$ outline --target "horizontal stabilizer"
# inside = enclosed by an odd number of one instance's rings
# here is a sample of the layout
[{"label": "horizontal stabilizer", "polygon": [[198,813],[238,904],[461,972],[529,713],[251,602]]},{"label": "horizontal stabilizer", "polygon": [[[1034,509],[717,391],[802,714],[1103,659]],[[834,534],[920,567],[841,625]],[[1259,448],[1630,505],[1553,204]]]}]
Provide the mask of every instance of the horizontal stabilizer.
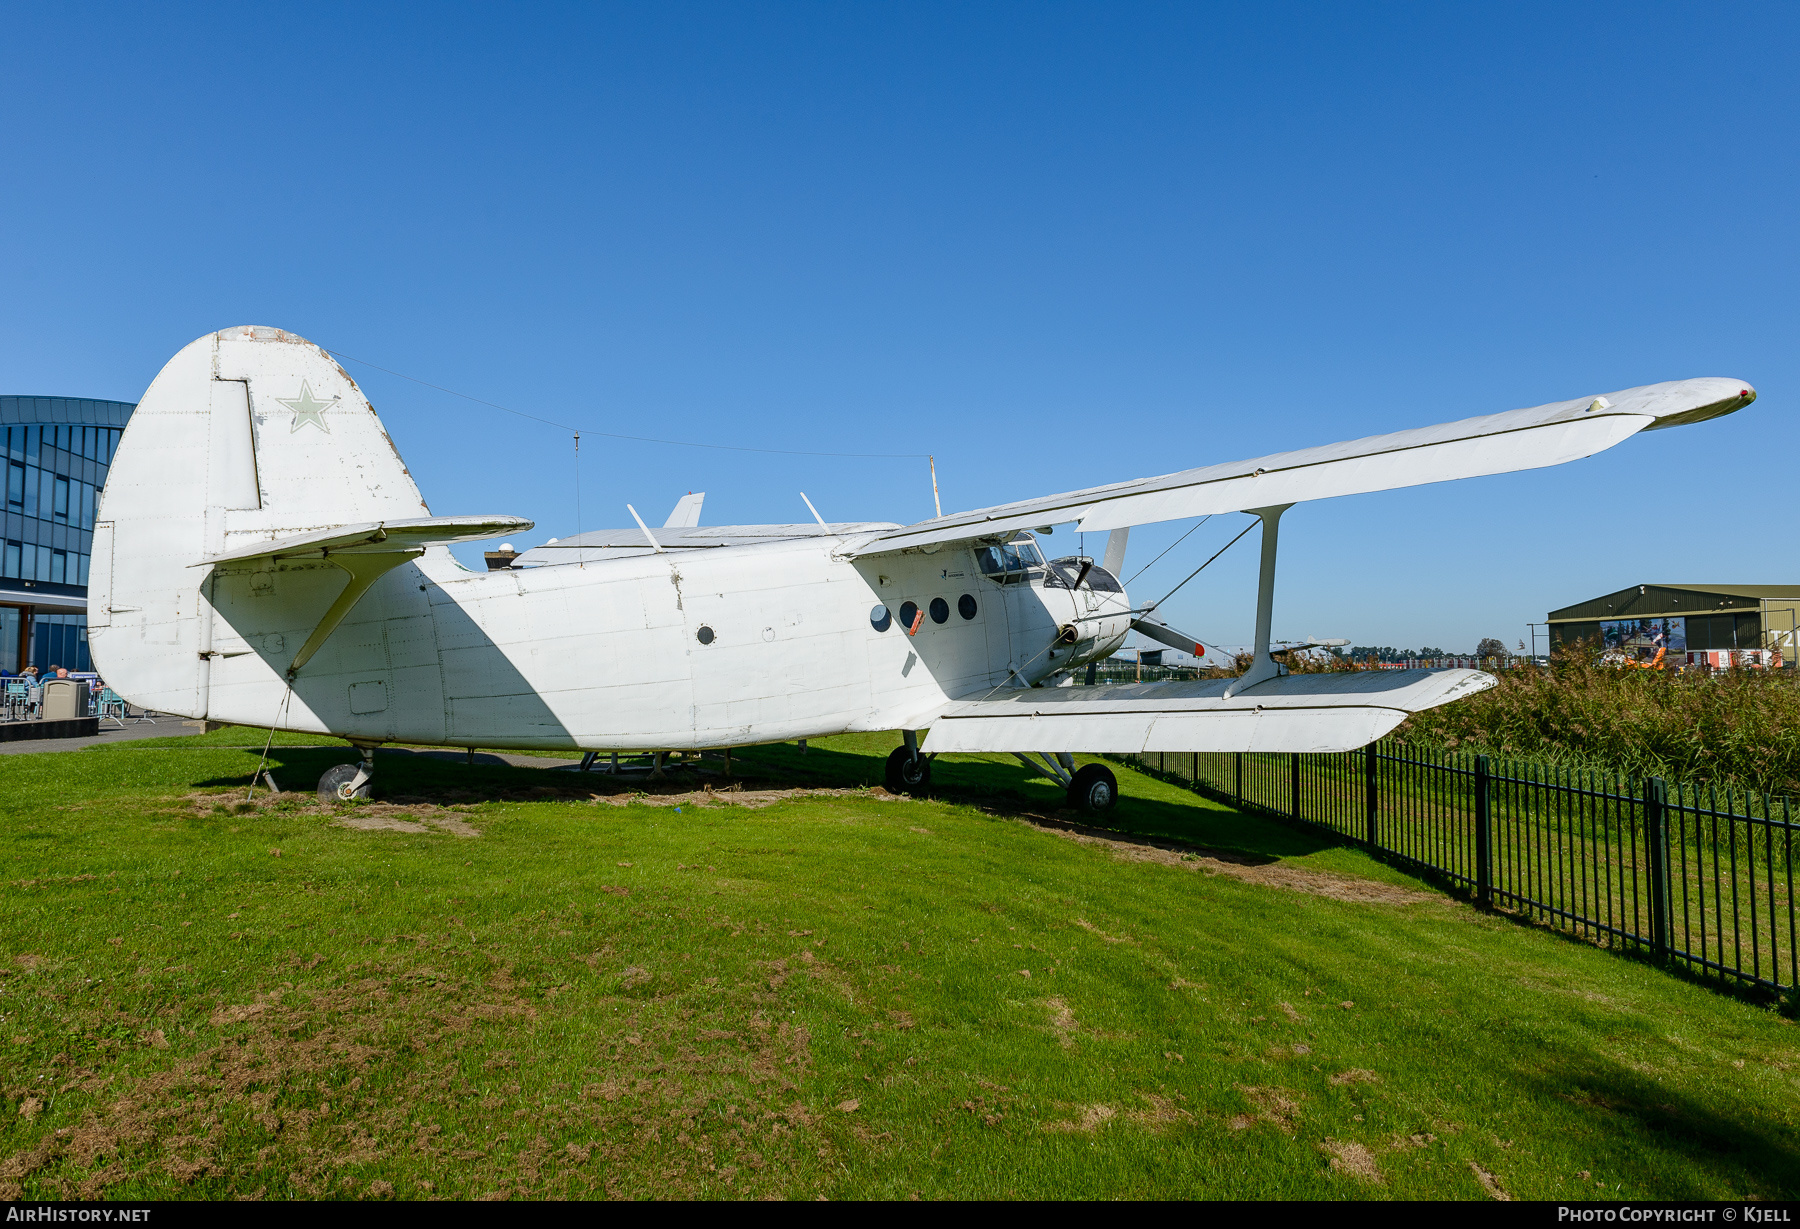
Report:
[{"label": "horizontal stabilizer", "polygon": [[1304,674],[1275,677],[1226,699],[1224,692],[1233,679],[1017,690],[951,704],[932,725],[924,749],[929,752],[1332,752],[1356,749],[1388,733],[1410,715],[1496,686],[1495,677],[1468,668]]},{"label": "horizontal stabilizer", "polygon": [[1608,449],[1639,431],[1684,425],[1731,413],[1755,400],[1754,388],[1736,379],[1700,378],[1675,381],[1179,472],[940,517],[880,535],[859,545],[855,554],[867,555],[962,540],[1002,537],[1022,529],[1075,521],[1087,532],[1552,466]]},{"label": "horizontal stabilizer", "polygon": [[258,559],[321,558],[342,554],[388,554],[421,551],[427,547],[499,537],[530,530],[534,523],[523,518],[499,516],[449,516],[394,520],[348,525],[270,540],[252,541],[199,561],[194,566],[244,562]]}]

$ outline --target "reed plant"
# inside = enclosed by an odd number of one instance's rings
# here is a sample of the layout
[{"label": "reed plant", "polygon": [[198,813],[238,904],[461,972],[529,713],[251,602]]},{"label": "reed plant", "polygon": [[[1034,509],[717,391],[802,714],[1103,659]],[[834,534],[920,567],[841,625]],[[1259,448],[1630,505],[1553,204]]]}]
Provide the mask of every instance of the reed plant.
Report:
[{"label": "reed plant", "polygon": [[1453,750],[1479,751],[1544,762],[1602,768],[1636,777],[1658,776],[1691,782],[1730,784],[1773,793],[1800,794],[1800,684],[1781,671],[1736,670],[1709,674],[1600,665],[1597,645],[1577,645],[1557,651],[1548,667],[1496,670],[1499,685],[1477,695],[1408,717],[1396,733],[1400,737]]},{"label": "reed plant", "polygon": [[[1419,746],[1507,756],[1551,766],[1605,771],[1639,779],[1654,776],[1697,784],[1726,785],[1775,794],[1800,795],[1800,681],[1782,671],[1738,670],[1710,672],[1644,669],[1600,664],[1601,646],[1591,642],[1558,648],[1547,669],[1528,665],[1492,670],[1500,684],[1490,690],[1409,717],[1392,735]],[[1295,673],[1362,671],[1380,667],[1340,658],[1297,656],[1288,663]],[[1214,668],[1209,677],[1229,677],[1247,670],[1252,655],[1240,652],[1229,668]]]}]

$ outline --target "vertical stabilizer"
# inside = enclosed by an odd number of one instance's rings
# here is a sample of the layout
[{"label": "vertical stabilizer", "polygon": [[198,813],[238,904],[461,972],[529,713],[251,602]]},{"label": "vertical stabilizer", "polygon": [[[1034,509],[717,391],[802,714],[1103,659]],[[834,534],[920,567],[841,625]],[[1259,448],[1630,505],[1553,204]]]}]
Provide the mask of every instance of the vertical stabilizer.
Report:
[{"label": "vertical stabilizer", "polygon": [[690,492],[679,500],[664,524],[663,528],[694,528],[698,526],[705,494],[704,492]]},{"label": "vertical stabilizer", "polygon": [[429,516],[429,511],[375,412],[349,375],[322,349],[289,332],[265,327],[235,327],[199,338],[171,359],[145,393],[124,432],[102,493],[90,587],[90,642],[96,666],[118,692],[149,708],[196,717],[206,716],[208,669],[214,651],[210,569],[192,566],[200,560],[262,541],[358,523]]}]

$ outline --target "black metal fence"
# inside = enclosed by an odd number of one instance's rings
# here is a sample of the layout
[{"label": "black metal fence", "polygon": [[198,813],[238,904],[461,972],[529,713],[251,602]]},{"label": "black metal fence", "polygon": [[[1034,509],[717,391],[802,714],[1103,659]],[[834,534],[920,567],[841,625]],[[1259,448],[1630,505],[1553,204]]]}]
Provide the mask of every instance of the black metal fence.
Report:
[{"label": "black metal fence", "polygon": [[1794,889],[1797,823],[1788,798],[1649,778],[1637,784],[1619,776],[1417,748],[1393,740],[1342,754],[1152,753],[1122,758],[1242,807],[1321,828],[1436,876],[1485,905],[1507,909],[1604,946],[1631,950],[1656,960],[1793,999],[1800,980]]}]

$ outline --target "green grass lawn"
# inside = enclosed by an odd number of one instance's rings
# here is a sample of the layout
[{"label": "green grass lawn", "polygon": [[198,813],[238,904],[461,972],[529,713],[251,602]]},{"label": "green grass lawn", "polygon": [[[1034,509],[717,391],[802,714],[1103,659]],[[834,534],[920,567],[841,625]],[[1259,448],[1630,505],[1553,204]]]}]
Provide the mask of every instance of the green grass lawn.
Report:
[{"label": "green grass lawn", "polygon": [[[746,794],[611,796],[604,778],[381,755],[382,802],[325,813],[305,794],[240,804],[261,740],[230,731],[0,760],[0,1197],[933,1197],[1800,1198],[1800,1037],[1782,1016],[1621,958],[1466,907],[1362,856],[1125,771],[1112,837],[1061,831],[1060,791],[1004,756],[939,759],[933,801],[891,800],[874,790],[892,735],[739,752]],[[271,759],[279,783],[306,787],[347,751],[280,739]]]}]

